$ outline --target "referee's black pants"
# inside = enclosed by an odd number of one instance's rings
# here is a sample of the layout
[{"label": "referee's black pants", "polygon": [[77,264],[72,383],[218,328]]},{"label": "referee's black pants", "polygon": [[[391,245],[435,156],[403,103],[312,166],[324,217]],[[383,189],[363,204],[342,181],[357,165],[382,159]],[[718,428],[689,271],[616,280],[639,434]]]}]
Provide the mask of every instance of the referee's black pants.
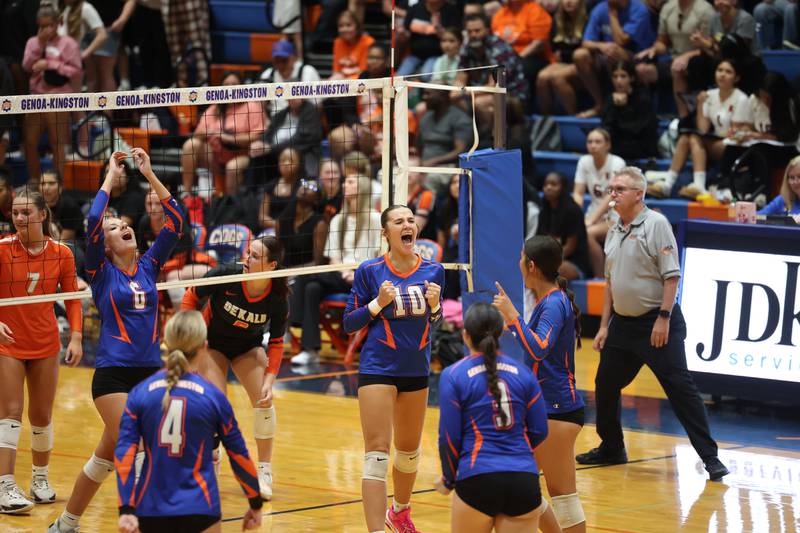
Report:
[{"label": "referee's black pants", "polygon": [[620,404],[621,390],[633,380],[644,364],[652,370],[665,392],[677,417],[685,429],[694,448],[704,461],[717,456],[717,445],[711,436],[705,408],[697,388],[687,368],[684,342],[686,335],[686,325],[680,307],[676,304],[671,315],[668,342],[664,347],[656,348],[649,343],[654,323],[658,315],[658,308],[639,317],[626,317],[613,313],[609,325],[608,337],[601,353],[596,379],[597,431],[602,440],[601,448],[605,451],[612,452],[624,449],[623,434],[620,417]]}]

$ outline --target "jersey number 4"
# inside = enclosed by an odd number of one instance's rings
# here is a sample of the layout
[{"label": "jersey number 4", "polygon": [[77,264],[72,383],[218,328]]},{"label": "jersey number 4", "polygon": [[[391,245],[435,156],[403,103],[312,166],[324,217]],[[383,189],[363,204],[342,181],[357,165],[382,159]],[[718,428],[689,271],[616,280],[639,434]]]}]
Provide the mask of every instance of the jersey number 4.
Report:
[{"label": "jersey number 4", "polygon": [[169,457],[182,457],[185,442],[185,431],[184,427],[186,398],[172,397],[168,406],[162,418],[159,430],[159,446],[167,448]]},{"label": "jersey number 4", "polygon": [[[513,417],[513,412],[511,406],[511,400],[509,390],[507,384],[502,380],[498,380],[498,387],[500,394],[500,399],[499,404],[496,400],[492,402],[493,413],[493,417],[495,428],[499,430],[504,429],[508,429],[512,427],[514,422]],[[505,422],[503,422],[503,417],[501,416],[501,412],[505,414]]]}]

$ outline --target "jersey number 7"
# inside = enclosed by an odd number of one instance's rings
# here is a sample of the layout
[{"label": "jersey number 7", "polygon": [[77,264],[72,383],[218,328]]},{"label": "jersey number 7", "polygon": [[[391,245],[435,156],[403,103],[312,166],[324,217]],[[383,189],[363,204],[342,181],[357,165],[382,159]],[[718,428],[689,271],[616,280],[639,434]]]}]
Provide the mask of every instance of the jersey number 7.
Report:
[{"label": "jersey number 7", "polygon": [[185,441],[185,432],[184,428],[186,399],[181,397],[172,397],[168,406],[162,417],[159,432],[159,436],[158,440],[159,446],[167,448],[169,457],[182,457]]}]

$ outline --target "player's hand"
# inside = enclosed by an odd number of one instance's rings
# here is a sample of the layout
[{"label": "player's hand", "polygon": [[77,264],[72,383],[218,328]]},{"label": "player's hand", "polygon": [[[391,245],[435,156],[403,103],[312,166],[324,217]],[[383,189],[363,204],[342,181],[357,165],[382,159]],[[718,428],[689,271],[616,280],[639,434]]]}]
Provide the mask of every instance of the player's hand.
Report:
[{"label": "player's hand", "polygon": [[650,342],[653,347],[660,348],[666,345],[668,341],[669,329],[669,319],[662,317],[658,317],[655,322],[651,334]]},{"label": "player's hand", "polygon": [[128,156],[127,152],[115,151],[110,157],[105,179],[119,180],[125,172],[125,168],[123,162]]},{"label": "player's hand", "polygon": [[119,517],[118,524],[118,529],[120,533],[139,533],[139,526],[138,519],[135,515],[129,514],[124,514]]},{"label": "player's hand", "polygon": [[425,297],[431,309],[434,309],[440,305],[441,288],[438,284],[426,281],[425,282]]},{"label": "player's hand", "polygon": [[267,373],[264,377],[264,379],[261,390],[260,399],[257,401],[258,407],[267,408],[272,407],[273,395],[273,388],[276,376],[275,374]]},{"label": "player's hand", "polygon": [[48,65],[48,60],[43,58],[38,60],[32,65],[32,72],[35,73],[41,72],[47,69]]},{"label": "player's hand", "polygon": [[439,493],[443,495],[449,495],[452,491],[445,486],[443,477],[440,477],[433,485],[435,490]]},{"label": "player's hand", "polygon": [[242,530],[249,530],[258,528],[261,524],[262,520],[262,513],[260,509],[256,510],[248,509],[243,518]]},{"label": "player's hand", "polygon": [[146,177],[153,174],[149,155],[141,148],[132,148],[132,154],[134,161],[142,174]]},{"label": "player's hand", "polygon": [[352,284],[354,280],[354,275],[355,271],[353,270],[346,270],[341,272],[341,274],[343,281],[347,283],[352,285]]},{"label": "player's hand", "polygon": [[64,361],[68,366],[73,367],[77,366],[81,360],[83,355],[82,344],[82,336],[78,335],[74,335],[70,341],[66,349],[65,354]]},{"label": "player's hand", "polygon": [[4,323],[0,322],[0,344],[5,345],[12,344],[15,342],[13,334],[9,326]]},{"label": "player's hand", "polygon": [[708,94],[706,91],[702,91],[698,94],[697,99],[697,103],[698,107],[702,106],[706,101],[708,98]]},{"label": "player's hand", "polygon": [[493,304],[503,316],[505,323],[513,322],[513,321],[520,316],[510,299],[499,282],[494,282],[499,293],[493,297]]},{"label": "player's hand", "polygon": [[592,345],[594,350],[598,351],[602,350],[605,344],[608,334],[608,327],[600,327],[597,332]]},{"label": "player's hand", "polygon": [[378,298],[377,296],[378,303],[381,307],[385,307],[391,303],[395,298],[397,294],[397,288],[389,280],[385,280],[381,285],[379,291]]}]

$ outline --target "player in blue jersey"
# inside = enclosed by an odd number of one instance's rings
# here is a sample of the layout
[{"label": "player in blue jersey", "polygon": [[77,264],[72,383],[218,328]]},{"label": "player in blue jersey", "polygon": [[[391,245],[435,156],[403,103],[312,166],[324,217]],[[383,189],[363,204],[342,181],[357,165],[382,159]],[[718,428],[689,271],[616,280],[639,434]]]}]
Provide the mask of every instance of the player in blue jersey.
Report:
[{"label": "player in blue jersey", "polygon": [[[362,262],[356,271],[343,322],[346,332],[353,333],[367,326],[368,333],[360,354],[358,399],[365,446],[365,458],[362,485],[364,511],[369,532],[413,533],[417,531],[410,518],[410,500],[421,454],[421,438],[427,402],[430,359],[430,330],[441,317],[441,291],[444,281],[444,270],[440,264],[422,259],[413,249],[418,231],[414,215],[408,207],[395,205],[385,209],[381,215],[382,234],[388,242],[388,252],[383,256]],[[392,506],[386,510],[386,480],[393,430],[395,450],[393,465],[394,499]]]},{"label": "player in blue jersey", "polygon": [[[215,434],[219,434],[228,454],[234,475],[248,498],[250,506],[244,517],[244,530],[260,526],[262,501],[259,494],[257,474],[227,398],[218,388],[196,372],[208,362],[206,323],[199,311],[180,311],[169,320],[165,327],[164,338],[168,352],[166,368],[143,381],[131,390],[123,414],[115,454],[115,462],[120,506],[119,531],[130,533],[166,532],[175,533],[217,532],[221,530],[221,511],[219,493],[212,458]],[[146,454],[142,474],[137,482],[134,472],[135,456],[141,440]]]},{"label": "player in blue jersey", "polygon": [[[271,461],[276,420],[272,389],[278,374],[284,351],[283,339],[285,334],[288,311],[288,290],[286,277],[279,277],[193,287],[185,293],[181,309],[202,309],[208,325],[209,358],[203,374],[222,391],[226,391],[228,373],[231,368],[247,393],[253,407],[255,437],[258,453],[258,473],[261,496],[268,501],[272,496],[272,474]],[[243,263],[222,265],[211,270],[203,277],[209,277],[273,271],[279,268],[283,255],[282,243],[274,236],[263,236],[251,241]],[[265,329],[270,333],[267,352],[262,346]]]},{"label": "player in blue jersey", "polygon": [[549,236],[535,236],[525,242],[519,264],[525,286],[533,291],[537,304],[527,325],[522,324],[519,314],[501,286],[497,284],[499,294],[494,297],[494,304],[502,314],[507,326],[516,337],[541,386],[547,410],[549,437],[536,450],[536,457],[544,473],[553,508],[542,515],[540,527],[545,533],[564,531],[571,533],[586,532],[585,518],[577,491],[574,455],[575,442],[584,422],[584,402],[575,385],[575,344],[580,345],[580,311],[567,288],[567,281],[557,273],[563,261],[563,251],[559,242]]},{"label": "player in blue jersey", "polygon": [[48,533],[69,533],[77,531],[79,519],[107,476],[113,471],[114,449],[119,429],[119,424],[128,394],[135,385],[161,368],[160,345],[158,334],[158,297],[156,283],[159,272],[179,238],[183,222],[177,203],[153,172],[148,155],[141,148],[133,148],[133,159],[163,205],[167,220],[151,248],[139,257],[134,230],[119,218],[105,216],[111,190],[117,180],[121,179],[125,170],[122,162],[129,156],[123,152],[116,152],[111,156],[105,178],[92,204],[88,217],[86,268],[96,306],[101,316],[101,326],[92,387],[94,403],[105,425],[102,437],[92,456],[79,474],[64,512],[49,528]]},{"label": "player in blue jersey", "polygon": [[548,425],[542,392],[534,375],[529,369],[512,359],[497,353],[504,322],[500,313],[489,304],[480,302],[472,305],[466,313],[462,336],[472,355],[445,369],[440,378],[439,393],[440,405],[439,450],[443,475],[434,487],[444,495],[454,489],[451,529],[460,533],[485,532],[511,533],[536,532],[543,502],[539,485],[538,469],[534,450],[547,437]]}]

